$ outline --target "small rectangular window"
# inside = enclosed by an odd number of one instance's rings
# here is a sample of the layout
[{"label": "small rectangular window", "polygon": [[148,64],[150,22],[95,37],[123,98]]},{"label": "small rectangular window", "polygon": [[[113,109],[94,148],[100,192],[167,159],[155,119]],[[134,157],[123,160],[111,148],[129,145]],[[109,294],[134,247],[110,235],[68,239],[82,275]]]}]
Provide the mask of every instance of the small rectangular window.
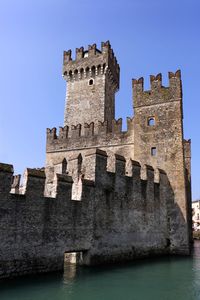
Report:
[{"label": "small rectangular window", "polygon": [[152,147],[151,150],[151,156],[156,156],[157,152],[157,151],[156,147]]},{"label": "small rectangular window", "polygon": [[155,118],[154,117],[150,117],[149,119],[148,117],[148,126],[154,126],[155,124]]}]

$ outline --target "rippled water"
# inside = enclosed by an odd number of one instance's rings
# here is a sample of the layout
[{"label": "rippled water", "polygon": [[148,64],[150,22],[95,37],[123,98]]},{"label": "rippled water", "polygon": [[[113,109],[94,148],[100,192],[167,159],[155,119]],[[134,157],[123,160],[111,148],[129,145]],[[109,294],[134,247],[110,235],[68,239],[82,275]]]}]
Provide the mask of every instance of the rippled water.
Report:
[{"label": "rippled water", "polygon": [[81,300],[146,300],[144,299],[153,300],[187,300],[200,299],[200,242],[196,242],[195,247],[194,256],[183,258],[164,258],[141,261],[122,266],[108,267],[89,268],[70,266],[66,266],[64,274],[50,274],[19,278],[0,282],[0,300]]}]

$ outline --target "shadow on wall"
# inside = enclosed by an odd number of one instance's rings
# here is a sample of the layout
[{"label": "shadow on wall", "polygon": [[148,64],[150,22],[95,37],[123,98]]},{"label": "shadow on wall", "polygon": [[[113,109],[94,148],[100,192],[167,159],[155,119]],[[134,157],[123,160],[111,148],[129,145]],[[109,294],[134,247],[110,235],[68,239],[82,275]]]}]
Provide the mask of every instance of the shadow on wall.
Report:
[{"label": "shadow on wall", "polygon": [[77,158],[68,163],[70,172],[74,171],[75,178],[81,174],[81,181],[82,185],[80,201],[72,201],[72,195],[73,177],[66,174],[57,174],[55,183],[55,198],[44,197],[45,179],[45,170],[26,169],[26,184],[24,188],[24,194],[10,193],[13,176],[13,169],[11,165],[0,164],[0,236],[1,242],[0,251],[0,278],[22,275],[30,273],[46,272],[59,270],[63,270],[63,256],[65,252],[82,252],[82,263],[88,265],[123,261],[150,255],[172,254],[188,254],[188,249],[187,233],[188,227],[180,210],[174,201],[174,196],[166,174],[162,170],[158,170],[157,182],[155,182],[155,170],[149,166],[144,166],[143,178],[141,180],[141,167],[138,162],[132,161],[132,176],[126,176],[126,161],[121,155],[115,155],[115,173],[107,171],[107,155],[104,151],[96,149],[81,160]]}]

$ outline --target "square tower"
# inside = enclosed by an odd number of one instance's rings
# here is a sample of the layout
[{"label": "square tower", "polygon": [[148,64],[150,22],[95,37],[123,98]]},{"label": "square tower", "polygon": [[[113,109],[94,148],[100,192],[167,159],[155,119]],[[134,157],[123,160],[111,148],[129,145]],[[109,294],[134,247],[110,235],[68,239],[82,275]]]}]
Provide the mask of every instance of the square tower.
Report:
[{"label": "square tower", "polygon": [[115,94],[119,87],[119,77],[120,69],[109,42],[109,41],[101,43],[101,51],[96,48],[96,44],[89,46],[87,51],[82,47],[76,49],[76,57],[73,61],[71,55],[71,50],[64,52],[63,71],[63,76],[67,83],[66,103],[64,117],[64,125],[71,126],[80,124],[84,125],[84,123],[90,124],[93,121],[95,125],[99,121],[103,122],[108,121],[108,128],[111,129],[112,120],[114,119],[115,111]]}]

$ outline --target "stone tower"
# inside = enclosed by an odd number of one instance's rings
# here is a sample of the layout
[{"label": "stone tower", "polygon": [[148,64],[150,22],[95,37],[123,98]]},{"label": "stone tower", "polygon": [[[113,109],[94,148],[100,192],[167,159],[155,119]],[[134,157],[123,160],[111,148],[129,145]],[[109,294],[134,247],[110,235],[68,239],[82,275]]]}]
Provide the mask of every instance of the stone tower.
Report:
[{"label": "stone tower", "polygon": [[184,251],[184,247],[188,248],[188,235],[187,231],[188,217],[188,197],[186,188],[187,186],[186,169],[187,165],[184,150],[183,127],[182,94],[182,89],[181,74],[179,70],[175,73],[169,72],[169,87],[162,86],[162,75],[150,76],[151,89],[148,91],[144,91],[143,86],[143,78],[133,81],[134,113],[135,111],[134,124],[134,159],[138,160],[143,165],[147,162],[155,168],[160,168],[166,171],[172,187],[175,202],[177,206],[176,218],[169,216],[169,225],[171,228],[171,232],[174,237],[172,240],[172,249],[180,248],[180,243]]},{"label": "stone tower", "polygon": [[103,122],[107,120],[109,129],[111,129],[111,123],[114,118],[115,112],[115,94],[119,87],[119,75],[120,69],[109,42],[102,42],[101,47],[101,51],[96,48],[96,44],[89,46],[87,51],[82,47],[76,49],[76,56],[75,60],[72,60],[71,55],[71,50],[64,52],[63,72],[63,76],[67,83],[66,103],[64,119],[64,125],[68,125],[68,126],[81,124],[94,122],[95,125],[99,121]]},{"label": "stone tower", "polygon": [[55,128],[47,130],[47,137],[46,174],[50,195],[52,183],[56,173],[71,172],[70,164],[73,159],[81,154],[83,160],[80,174],[84,175],[84,161],[88,154],[96,148],[106,151],[108,158],[107,170],[115,173],[114,166],[115,155],[125,156],[126,162],[126,175],[132,175],[131,166],[133,160],[139,161],[143,170],[149,164],[156,170],[161,169],[165,171],[170,182],[171,192],[168,199],[173,199],[173,207],[169,207],[172,202],[168,201],[167,208],[168,215],[167,220],[170,234],[169,245],[172,253],[186,253],[189,249],[191,219],[189,214],[191,197],[190,164],[191,157],[190,148],[190,141],[185,141],[183,134],[182,89],[181,75],[180,71],[173,73],[169,71],[169,87],[162,86],[162,75],[150,76],[151,88],[144,92],[143,79],[133,80],[133,100],[134,116],[127,117],[127,131],[122,130],[122,119],[115,120],[115,93],[119,87],[119,66],[111,48],[110,43],[106,42],[101,44],[101,51],[97,49],[95,45],[89,46],[87,52],[82,48],[76,50],[76,59],[72,60],[70,51],[64,52],[63,76],[67,82],[67,91],[64,127],[60,127],[58,135]]}]

